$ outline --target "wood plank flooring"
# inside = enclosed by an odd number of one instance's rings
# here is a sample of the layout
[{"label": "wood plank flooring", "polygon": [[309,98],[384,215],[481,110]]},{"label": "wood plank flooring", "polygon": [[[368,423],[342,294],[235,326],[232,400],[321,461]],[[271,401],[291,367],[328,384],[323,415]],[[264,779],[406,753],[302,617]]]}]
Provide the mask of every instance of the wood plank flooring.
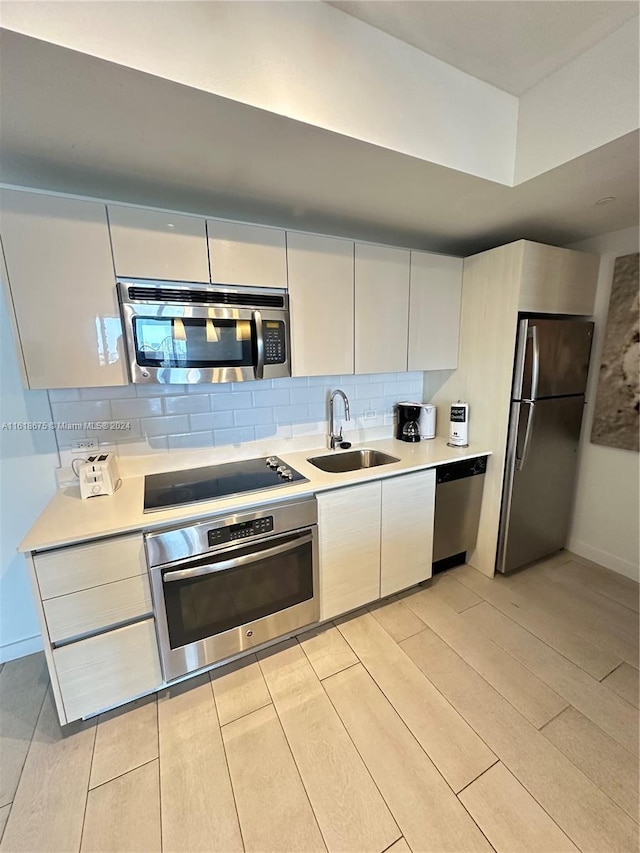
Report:
[{"label": "wood plank flooring", "polygon": [[392,853],[497,851],[501,853],[638,853],[638,584],[564,551],[514,575],[490,579],[462,566],[412,589],[252,656],[62,731],[57,722],[42,654],[11,662],[0,668],[0,850],[61,853],[168,851],[206,851]]}]

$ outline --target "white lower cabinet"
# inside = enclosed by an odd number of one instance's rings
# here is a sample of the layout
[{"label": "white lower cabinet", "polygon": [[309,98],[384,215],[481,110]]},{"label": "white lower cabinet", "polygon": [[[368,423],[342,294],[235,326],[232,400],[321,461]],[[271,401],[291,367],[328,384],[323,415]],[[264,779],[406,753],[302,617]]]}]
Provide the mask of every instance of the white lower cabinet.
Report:
[{"label": "white lower cabinet", "polygon": [[381,550],[380,597],[385,597],[431,577],[432,571],[433,531],[435,500],[435,469],[429,469],[382,481]]},{"label": "white lower cabinet", "polygon": [[53,658],[67,720],[72,721],[109,707],[121,704],[160,687],[163,683],[156,638],[154,620],[150,618],[143,621],[61,647],[53,650]]},{"label": "white lower cabinet", "polygon": [[435,470],[431,469],[317,494],[320,553],[320,579],[321,621],[326,620],[406,588],[430,577],[432,572],[433,527],[435,500]]},{"label": "white lower cabinet", "polygon": [[326,620],[379,598],[380,572],[380,526],[381,482],[377,481],[360,485],[328,491],[317,495],[320,556],[320,578],[321,620]]}]

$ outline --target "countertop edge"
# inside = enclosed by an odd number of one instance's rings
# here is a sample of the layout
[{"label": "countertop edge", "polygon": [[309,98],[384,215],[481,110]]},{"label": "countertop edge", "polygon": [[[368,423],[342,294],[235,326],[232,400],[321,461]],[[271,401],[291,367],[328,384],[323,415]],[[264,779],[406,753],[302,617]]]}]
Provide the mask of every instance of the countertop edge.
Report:
[{"label": "countertop edge", "polygon": [[[53,523],[55,519],[46,517],[55,515],[60,505],[69,500],[80,500],[79,495],[69,493],[69,489],[61,489],[50,501],[16,549],[25,555],[158,528],[167,528],[250,507],[271,504],[367,482],[381,480],[468,459],[492,455],[492,451],[483,447],[449,448],[445,439],[435,439],[425,451],[438,451],[443,454],[441,458],[412,461],[408,459],[411,449],[428,442],[406,445],[394,439],[383,439],[352,446],[352,450],[368,447],[377,447],[400,457],[398,462],[350,472],[326,474],[306,461],[311,457],[333,453],[325,448],[279,454],[282,459],[308,478],[307,482],[296,484],[284,493],[272,489],[199,504],[197,512],[194,505],[165,511],[144,514],[139,510],[140,518],[129,524],[113,524],[79,533],[48,537],[39,532],[39,528]],[[127,484],[132,492],[140,492],[143,486],[144,476],[123,479],[123,487]],[[101,498],[89,499],[98,502]]]}]

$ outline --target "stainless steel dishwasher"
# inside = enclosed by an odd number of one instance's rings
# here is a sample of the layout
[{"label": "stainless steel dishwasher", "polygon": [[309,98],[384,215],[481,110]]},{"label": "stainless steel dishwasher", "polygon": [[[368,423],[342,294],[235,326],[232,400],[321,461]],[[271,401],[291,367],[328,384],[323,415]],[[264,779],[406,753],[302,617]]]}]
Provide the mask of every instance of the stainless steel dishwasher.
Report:
[{"label": "stainless steel dishwasher", "polygon": [[467,553],[475,547],[487,461],[487,457],[483,456],[439,466],[436,470],[436,488],[433,557],[433,569],[434,573],[465,562]]}]

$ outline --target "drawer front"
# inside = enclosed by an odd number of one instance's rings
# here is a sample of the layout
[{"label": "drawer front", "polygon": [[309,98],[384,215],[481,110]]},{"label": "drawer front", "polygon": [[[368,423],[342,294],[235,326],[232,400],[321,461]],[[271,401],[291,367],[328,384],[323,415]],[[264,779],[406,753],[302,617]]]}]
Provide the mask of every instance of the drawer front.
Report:
[{"label": "drawer front", "polygon": [[109,707],[124,703],[142,694],[158,688],[163,685],[153,618],[124,627],[53,650],[53,657],[68,723]]},{"label": "drawer front", "polygon": [[80,545],[71,546],[34,555],[34,563],[41,594],[43,600],[99,586],[138,575],[147,573],[142,534],[134,534]]},{"label": "drawer front", "polygon": [[72,638],[110,628],[135,619],[151,615],[153,611],[148,576],[139,575],[134,577],[47,600],[43,604],[51,642],[55,644]]}]

